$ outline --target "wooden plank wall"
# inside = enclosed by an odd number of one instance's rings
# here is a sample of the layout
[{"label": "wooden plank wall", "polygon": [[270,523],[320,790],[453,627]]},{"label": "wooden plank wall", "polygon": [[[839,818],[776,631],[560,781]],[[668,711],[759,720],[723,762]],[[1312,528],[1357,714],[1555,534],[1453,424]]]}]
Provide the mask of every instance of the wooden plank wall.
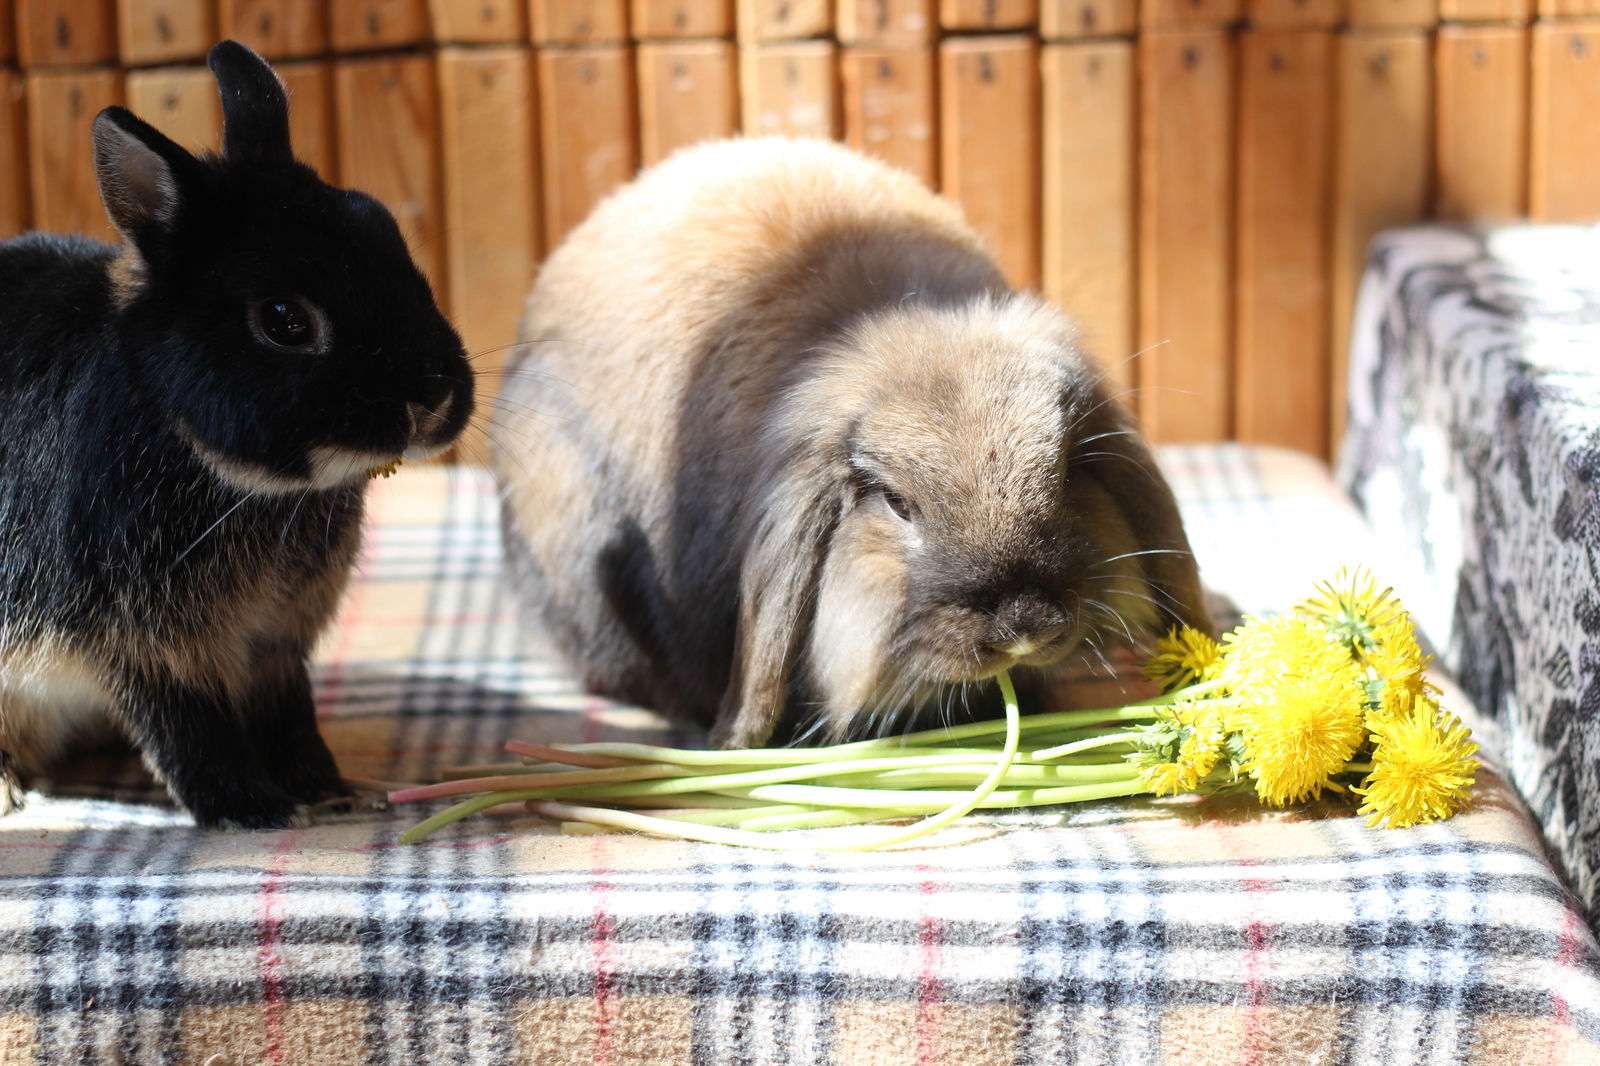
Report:
[{"label": "wooden plank wall", "polygon": [[1600,0],[581,0],[0,0],[0,238],[33,227],[110,237],[90,167],[89,124],[100,107],[123,102],[189,147],[216,147],[220,116],[203,53],[216,38],[237,37],[273,60],[290,89],[296,150],[327,177],[375,193],[392,208],[493,391],[537,262],[617,184],[686,144],[737,133],[833,137],[888,160],[960,202],[1015,284],[1040,290],[1079,319],[1083,341],[1157,440],[1263,440],[1326,455],[1341,431],[1348,324],[1367,241],[1380,229],[1421,219],[1600,221]]}]

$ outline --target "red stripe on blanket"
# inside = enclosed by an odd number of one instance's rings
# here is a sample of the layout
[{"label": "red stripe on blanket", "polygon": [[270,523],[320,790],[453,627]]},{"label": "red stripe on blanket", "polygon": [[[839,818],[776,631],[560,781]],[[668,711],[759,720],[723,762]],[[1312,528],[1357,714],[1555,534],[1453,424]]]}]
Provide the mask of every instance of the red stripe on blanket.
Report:
[{"label": "red stripe on blanket", "polygon": [[592,1058],[595,1066],[610,1066],[613,1055],[613,1032],[612,1001],[615,972],[612,939],[615,933],[615,925],[608,909],[609,892],[614,886],[609,882],[608,843],[602,835],[591,838],[591,865],[595,879],[592,886],[591,949],[593,957],[593,1025]]},{"label": "red stripe on blanket", "polygon": [[1583,921],[1574,908],[1569,907],[1564,911],[1562,927],[1558,937],[1559,953],[1554,963],[1549,1030],[1545,1060],[1552,1065],[1560,1061],[1564,1043],[1563,1036],[1570,1027],[1570,1006],[1564,990],[1572,979],[1579,976],[1573,968],[1583,954],[1584,940],[1582,933],[1584,926]]},{"label": "red stripe on blanket", "polygon": [[920,920],[920,955],[917,1030],[917,1066],[939,1066],[943,1059],[940,1035],[940,1024],[942,1013],[942,981],[940,973],[942,960],[942,922],[933,909],[933,897],[939,892],[939,884],[932,878],[933,868],[918,864],[917,871],[922,877],[920,888],[923,904]]},{"label": "red stripe on blanket", "polygon": [[278,950],[280,919],[278,915],[279,893],[286,878],[288,858],[296,831],[290,830],[279,834],[275,842],[271,864],[259,894],[258,909],[259,952],[261,968],[263,1018],[265,1031],[264,1062],[279,1066],[284,1062],[284,1003],[282,961]]}]

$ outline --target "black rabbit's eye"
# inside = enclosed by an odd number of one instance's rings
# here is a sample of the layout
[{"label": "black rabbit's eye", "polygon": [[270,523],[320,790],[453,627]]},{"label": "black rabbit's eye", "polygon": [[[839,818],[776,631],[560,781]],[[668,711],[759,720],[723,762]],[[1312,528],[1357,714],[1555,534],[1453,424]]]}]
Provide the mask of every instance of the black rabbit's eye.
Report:
[{"label": "black rabbit's eye", "polygon": [[885,502],[896,515],[903,520],[911,521],[911,505],[904,497],[885,487],[882,491]]},{"label": "black rabbit's eye", "polygon": [[269,345],[292,351],[308,351],[320,347],[321,317],[314,308],[303,300],[292,298],[264,300],[252,307],[251,323],[258,337]]}]

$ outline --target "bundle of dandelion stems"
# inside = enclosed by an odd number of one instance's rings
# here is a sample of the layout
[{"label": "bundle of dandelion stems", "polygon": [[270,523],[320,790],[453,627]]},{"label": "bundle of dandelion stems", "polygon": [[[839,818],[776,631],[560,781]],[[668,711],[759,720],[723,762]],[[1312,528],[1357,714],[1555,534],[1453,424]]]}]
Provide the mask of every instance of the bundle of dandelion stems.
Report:
[{"label": "bundle of dandelion stems", "polygon": [[[401,834],[401,843],[412,843],[462,818],[510,802],[566,823],[606,826],[702,841],[782,849],[865,851],[915,840],[977,810],[1003,810],[1132,796],[1252,790],[1266,805],[1287,806],[1332,792],[1358,797],[1369,824],[1403,827],[1450,817],[1467,803],[1479,764],[1467,728],[1439,706],[1408,615],[1367,573],[1342,571],[1290,614],[1248,619],[1219,643],[1195,629],[1175,628],[1157,643],[1144,673],[1163,684],[1163,695],[1117,708],[1021,716],[1009,676],[998,674],[1006,718],[828,747],[730,750],[684,750],[625,743],[546,746],[510,741],[506,747],[524,762],[494,767],[494,774],[390,792],[392,803],[472,795]],[[910,825],[864,827],[860,823],[908,820]]]}]

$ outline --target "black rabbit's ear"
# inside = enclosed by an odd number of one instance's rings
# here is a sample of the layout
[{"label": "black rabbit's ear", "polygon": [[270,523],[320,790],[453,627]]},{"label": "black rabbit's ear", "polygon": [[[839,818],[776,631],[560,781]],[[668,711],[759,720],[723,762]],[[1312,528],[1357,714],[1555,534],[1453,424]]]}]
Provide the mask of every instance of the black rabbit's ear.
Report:
[{"label": "black rabbit's ear", "polygon": [[219,85],[224,121],[222,156],[231,160],[254,158],[287,161],[293,159],[290,144],[287,95],[281,82],[266,61],[249,48],[233,40],[224,40],[209,51],[208,63]]},{"label": "black rabbit's ear", "polygon": [[96,174],[101,196],[111,221],[124,236],[131,239],[152,225],[168,229],[176,218],[182,203],[181,169],[196,162],[190,154],[154,128],[121,107],[109,107],[96,116],[92,130]]}]

